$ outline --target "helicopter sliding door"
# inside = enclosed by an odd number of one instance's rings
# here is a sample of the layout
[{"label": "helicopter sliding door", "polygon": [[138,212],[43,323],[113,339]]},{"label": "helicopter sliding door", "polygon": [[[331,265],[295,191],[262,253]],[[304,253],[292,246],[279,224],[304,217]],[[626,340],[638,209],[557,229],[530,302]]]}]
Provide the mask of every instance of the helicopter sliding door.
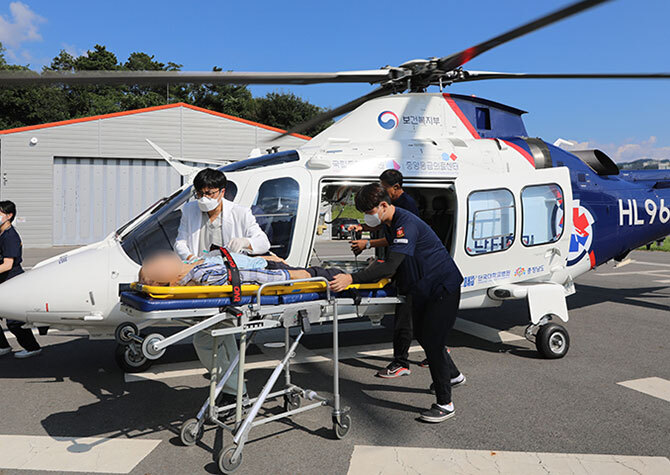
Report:
[{"label": "helicopter sliding door", "polygon": [[528,173],[509,175],[509,180],[503,183],[500,176],[470,178],[458,177],[456,184],[458,199],[458,219],[453,254],[464,276],[463,293],[470,291],[469,299],[484,299],[486,289],[502,284],[532,280],[546,280],[549,274],[564,267],[568,253],[572,224],[572,196],[568,170],[564,168],[553,168],[532,171]]}]

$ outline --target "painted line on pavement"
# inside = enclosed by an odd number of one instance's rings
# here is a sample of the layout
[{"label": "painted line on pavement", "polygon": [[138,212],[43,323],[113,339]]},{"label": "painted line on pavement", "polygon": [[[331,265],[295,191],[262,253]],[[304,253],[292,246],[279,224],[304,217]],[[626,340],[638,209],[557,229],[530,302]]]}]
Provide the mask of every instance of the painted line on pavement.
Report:
[{"label": "painted line on pavement", "polygon": [[626,381],[617,383],[617,384],[660,399],[670,402],[670,381],[659,377],[650,377],[648,378],[644,378]]},{"label": "painted line on pavement", "polygon": [[528,475],[553,473],[558,474],[571,473],[594,474],[614,473],[619,474],[641,474],[650,475],[670,473],[670,460],[665,457],[605,455],[591,454],[572,454],[451,449],[361,446],[355,445],[347,475],[367,475],[371,473],[382,475],[417,473],[452,473],[461,475],[489,473],[504,474],[516,474],[521,473]]},{"label": "painted line on pavement", "polygon": [[668,267],[670,267],[670,264],[660,263],[649,262],[643,261],[634,261],[633,264],[638,264],[655,266]]},{"label": "painted line on pavement", "polygon": [[0,469],[71,472],[127,474],[160,444],[161,440],[137,439],[82,438],[14,435],[0,435]]}]

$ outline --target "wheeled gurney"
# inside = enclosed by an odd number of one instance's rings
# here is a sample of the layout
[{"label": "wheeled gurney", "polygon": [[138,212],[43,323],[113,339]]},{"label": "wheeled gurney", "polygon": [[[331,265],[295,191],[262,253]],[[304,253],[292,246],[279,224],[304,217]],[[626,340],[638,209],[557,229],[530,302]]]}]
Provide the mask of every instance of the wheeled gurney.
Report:
[{"label": "wheeled gurney", "polygon": [[[201,331],[208,331],[214,339],[209,396],[195,418],[187,421],[182,425],[181,438],[185,445],[194,445],[202,434],[205,421],[210,421],[233,434],[233,444],[222,449],[217,458],[220,470],[225,473],[233,472],[241,464],[243,448],[253,427],[326,405],[332,407],[332,420],[335,437],[343,438],[352,424],[348,409],[341,406],[339,390],[339,360],[338,320],[367,316],[374,322],[393,312],[396,304],[403,300],[394,293],[387,279],[373,284],[357,284],[338,294],[331,293],[327,280],[321,277],[260,285],[242,285],[240,302],[233,305],[232,286],[212,286],[156,287],[132,284],[133,291],[121,293],[121,309],[133,319],[157,322],[178,322],[188,327],[168,337],[154,333],[142,338],[132,320],[119,326],[116,333],[119,342],[139,345],[144,356],[150,359],[160,358],[168,347]],[[333,321],[333,397],[329,399],[312,390],[299,387],[291,382],[290,361],[304,334],[309,332],[312,325]],[[250,399],[244,397],[244,372],[247,346],[257,331],[284,327],[284,356],[275,368],[257,397]],[[219,374],[217,349],[219,340],[223,335],[239,335],[240,352],[223,375]],[[217,407],[217,398],[236,367],[239,367],[236,402],[222,407]],[[284,398],[284,412],[267,417],[259,417],[259,412],[266,400]],[[272,391],[283,370],[285,378],[285,387],[277,391]],[[292,343],[290,340],[289,329],[297,326],[300,330]],[[302,398],[314,402],[301,408]],[[234,418],[226,417],[234,408]]]}]

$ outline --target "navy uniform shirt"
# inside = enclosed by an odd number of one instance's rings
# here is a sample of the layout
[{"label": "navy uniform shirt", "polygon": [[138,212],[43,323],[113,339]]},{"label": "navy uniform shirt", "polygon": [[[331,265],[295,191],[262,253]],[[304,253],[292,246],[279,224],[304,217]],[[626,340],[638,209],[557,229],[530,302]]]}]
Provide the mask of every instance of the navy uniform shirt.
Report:
[{"label": "navy uniform shirt", "polygon": [[396,207],[391,226],[384,225],[384,230],[390,251],[400,253],[406,256],[396,273],[396,281],[401,292],[407,292],[419,297],[425,298],[435,293],[445,290],[450,293],[458,291],[463,280],[461,273],[449,253],[433,230],[419,218],[408,211]]},{"label": "navy uniform shirt", "polygon": [[406,210],[419,217],[419,211],[416,203],[414,199],[407,193],[403,192],[398,199],[392,202],[393,205]]},{"label": "navy uniform shirt", "polygon": [[24,272],[21,266],[22,258],[22,245],[21,240],[17,232],[12,225],[1,234],[0,235],[0,258],[10,258],[14,259],[12,268],[6,272],[0,273],[0,283],[1,283]]}]

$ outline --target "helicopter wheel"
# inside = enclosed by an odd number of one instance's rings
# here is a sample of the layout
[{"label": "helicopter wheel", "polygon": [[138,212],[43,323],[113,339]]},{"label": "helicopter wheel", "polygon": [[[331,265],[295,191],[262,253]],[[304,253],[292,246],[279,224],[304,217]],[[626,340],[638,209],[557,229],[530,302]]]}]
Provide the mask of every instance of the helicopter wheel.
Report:
[{"label": "helicopter wheel", "polygon": [[570,340],[567,330],[561,325],[551,323],[543,325],[539,328],[535,337],[535,342],[537,350],[544,358],[551,359],[558,359],[564,357],[569,350]]},{"label": "helicopter wheel", "polygon": [[140,350],[135,350],[129,345],[117,344],[115,351],[115,361],[120,369],[127,373],[137,373],[145,371],[153,364],[153,361],[145,357]]}]

